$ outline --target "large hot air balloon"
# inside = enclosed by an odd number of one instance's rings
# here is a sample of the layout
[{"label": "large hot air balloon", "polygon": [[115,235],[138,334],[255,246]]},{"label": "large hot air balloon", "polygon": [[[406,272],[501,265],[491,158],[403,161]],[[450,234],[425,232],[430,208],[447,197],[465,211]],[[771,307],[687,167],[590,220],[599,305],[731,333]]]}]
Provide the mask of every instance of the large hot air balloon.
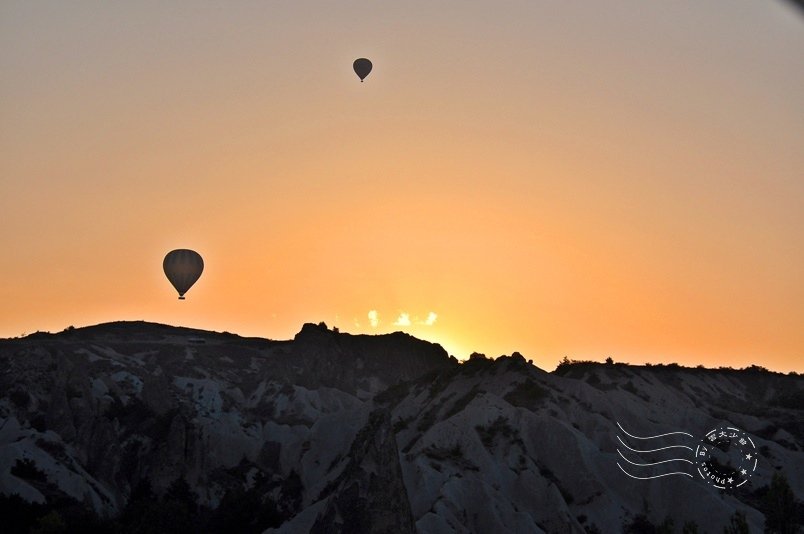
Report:
[{"label": "large hot air balloon", "polygon": [[368,76],[372,69],[372,62],[365,58],[359,58],[354,61],[353,65],[353,69],[360,79],[362,84],[364,79]]},{"label": "large hot air balloon", "polygon": [[203,259],[197,252],[187,249],[177,249],[168,253],[163,260],[163,268],[166,276],[170,282],[179,293],[179,299],[184,300],[184,295],[200,277],[203,271],[204,265]]}]

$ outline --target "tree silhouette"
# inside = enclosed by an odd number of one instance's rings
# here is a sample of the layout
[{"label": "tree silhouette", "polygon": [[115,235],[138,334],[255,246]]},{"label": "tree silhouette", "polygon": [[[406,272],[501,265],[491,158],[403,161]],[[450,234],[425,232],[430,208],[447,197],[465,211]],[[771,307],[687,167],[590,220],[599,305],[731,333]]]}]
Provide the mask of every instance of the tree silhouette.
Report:
[{"label": "tree silhouette", "polygon": [[780,473],[774,473],[770,486],[764,499],[766,524],[765,522],[765,533],[792,534],[797,531],[797,509],[795,497],[785,476]]},{"label": "tree silhouette", "polygon": [[729,524],[724,529],[724,534],[751,534],[747,523],[745,514],[737,510],[732,516]]}]

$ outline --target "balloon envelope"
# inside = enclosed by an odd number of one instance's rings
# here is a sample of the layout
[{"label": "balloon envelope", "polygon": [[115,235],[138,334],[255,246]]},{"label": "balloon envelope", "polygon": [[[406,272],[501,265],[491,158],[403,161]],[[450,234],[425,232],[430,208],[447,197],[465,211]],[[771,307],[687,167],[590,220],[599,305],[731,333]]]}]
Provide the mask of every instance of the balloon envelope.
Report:
[{"label": "balloon envelope", "polygon": [[359,58],[354,61],[353,66],[354,71],[358,76],[362,82],[366,76],[370,73],[372,69],[372,65],[371,61],[365,58]]},{"label": "balloon envelope", "polygon": [[163,269],[167,278],[179,294],[179,299],[184,299],[184,295],[200,277],[203,271],[204,265],[203,259],[197,252],[187,249],[177,249],[168,253],[163,260]]}]

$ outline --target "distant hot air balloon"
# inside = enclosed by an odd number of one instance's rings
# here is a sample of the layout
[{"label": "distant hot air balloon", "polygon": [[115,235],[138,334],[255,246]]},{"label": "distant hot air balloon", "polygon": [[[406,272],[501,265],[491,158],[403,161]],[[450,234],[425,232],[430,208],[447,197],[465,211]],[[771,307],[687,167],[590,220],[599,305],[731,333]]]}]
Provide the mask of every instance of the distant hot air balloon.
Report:
[{"label": "distant hot air balloon", "polygon": [[177,249],[168,253],[163,260],[163,268],[166,276],[170,282],[179,293],[179,299],[184,300],[184,295],[200,277],[203,271],[204,265],[203,259],[197,252],[187,249]]},{"label": "distant hot air balloon", "polygon": [[353,69],[360,79],[362,84],[364,79],[368,76],[372,69],[372,62],[365,58],[359,58],[354,61],[353,65]]}]

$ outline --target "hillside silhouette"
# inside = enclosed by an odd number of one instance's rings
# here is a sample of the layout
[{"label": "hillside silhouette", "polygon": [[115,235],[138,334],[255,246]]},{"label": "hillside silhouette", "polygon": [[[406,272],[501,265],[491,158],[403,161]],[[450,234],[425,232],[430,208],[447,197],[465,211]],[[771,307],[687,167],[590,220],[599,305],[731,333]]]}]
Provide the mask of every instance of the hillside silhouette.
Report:
[{"label": "hillside silhouette", "polygon": [[[156,531],[327,532],[604,532],[696,524],[700,531],[719,532],[727,525],[743,522],[754,532],[780,519],[797,522],[804,488],[804,381],[800,375],[775,373],[756,366],[741,370],[563,361],[553,373],[539,369],[519,353],[492,359],[477,354],[463,363],[449,356],[441,346],[401,333],[370,336],[341,333],[322,324],[305,324],[292,340],[279,341],[142,322],[118,322],[0,341],[0,508],[11,531],[82,526],[84,532],[143,532],[143,516]],[[698,435],[727,424],[749,432],[762,456],[755,474],[740,491],[718,492],[699,478],[677,477],[648,481],[630,479],[618,469],[615,437],[618,423],[643,435],[682,430]]]}]

